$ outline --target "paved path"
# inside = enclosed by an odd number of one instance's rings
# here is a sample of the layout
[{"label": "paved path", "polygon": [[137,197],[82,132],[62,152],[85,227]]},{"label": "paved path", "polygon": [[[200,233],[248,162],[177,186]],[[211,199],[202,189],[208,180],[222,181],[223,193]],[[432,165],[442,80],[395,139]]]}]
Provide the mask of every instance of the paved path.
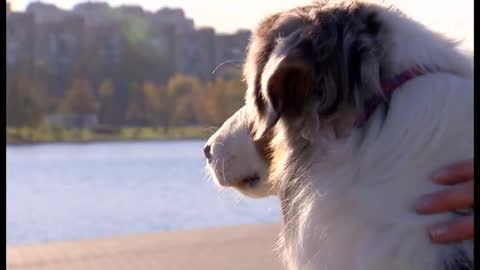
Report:
[{"label": "paved path", "polygon": [[272,251],[280,226],[276,224],[267,224],[265,225],[247,225],[178,232],[165,232],[134,235],[91,240],[85,240],[13,247],[7,247],[7,270],[25,270],[29,269],[50,270],[127,270],[149,270],[153,269],[178,270],[243,270],[247,269],[276,270],[282,269],[276,255]]}]

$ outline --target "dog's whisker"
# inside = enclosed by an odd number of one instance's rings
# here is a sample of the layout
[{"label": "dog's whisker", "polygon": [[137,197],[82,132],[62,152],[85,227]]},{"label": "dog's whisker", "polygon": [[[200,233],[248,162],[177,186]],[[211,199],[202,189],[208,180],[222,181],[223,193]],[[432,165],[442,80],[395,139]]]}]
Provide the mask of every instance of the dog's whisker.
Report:
[{"label": "dog's whisker", "polygon": [[216,67],[214,69],[211,74],[213,75],[218,69],[226,64],[227,64],[235,62],[239,62],[243,63],[245,61],[243,60],[228,60],[226,61],[221,63]]}]

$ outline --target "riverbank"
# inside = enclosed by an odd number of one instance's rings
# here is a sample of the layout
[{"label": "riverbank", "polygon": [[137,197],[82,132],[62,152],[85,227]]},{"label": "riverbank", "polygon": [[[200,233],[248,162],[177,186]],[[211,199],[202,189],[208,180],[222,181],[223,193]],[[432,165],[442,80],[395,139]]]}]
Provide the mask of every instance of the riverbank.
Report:
[{"label": "riverbank", "polygon": [[99,239],[62,242],[43,244],[28,245],[16,247],[7,247],[7,269],[12,270],[88,269],[116,270],[127,269],[163,269],[182,270],[187,269],[210,270],[235,270],[258,269],[270,270],[281,269],[280,262],[273,250],[276,238],[280,229],[279,224],[261,224],[257,225],[246,225],[186,231],[150,233]]},{"label": "riverbank", "polygon": [[199,127],[173,127],[168,129],[149,127],[129,127],[114,129],[78,129],[40,128],[33,128],[25,127],[23,128],[7,128],[6,133],[6,143],[10,145],[36,144],[49,143],[82,143],[105,142],[145,141],[174,140],[207,139],[215,130],[215,128]]}]

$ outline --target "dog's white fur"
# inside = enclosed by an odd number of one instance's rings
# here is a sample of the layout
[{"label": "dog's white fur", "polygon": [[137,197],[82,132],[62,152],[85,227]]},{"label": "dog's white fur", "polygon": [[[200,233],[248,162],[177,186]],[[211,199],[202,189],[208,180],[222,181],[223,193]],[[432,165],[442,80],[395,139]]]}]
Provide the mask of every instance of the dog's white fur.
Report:
[{"label": "dog's white fur", "polygon": [[[354,269],[359,270],[392,269],[439,269],[439,260],[453,256],[453,246],[434,245],[427,236],[425,228],[429,224],[452,219],[452,214],[440,214],[420,217],[413,209],[413,202],[422,195],[442,189],[429,180],[431,172],[445,164],[473,158],[474,131],[473,126],[474,109],[473,82],[473,66],[471,60],[460,53],[441,36],[402,16],[393,10],[377,7],[381,20],[392,35],[386,47],[392,76],[417,64],[426,65],[444,71],[423,76],[408,82],[395,92],[391,100],[387,119],[383,122],[378,110],[370,119],[363,141],[359,146],[356,134],[341,141],[328,141],[328,145],[319,140],[312,148],[317,150],[312,156],[312,168],[301,175],[306,185],[303,192],[307,198],[303,198],[295,229],[286,224],[284,234],[285,258],[291,269]],[[285,154],[278,162],[277,168],[287,168],[277,171],[275,178],[290,177],[297,172],[289,171],[292,156]],[[473,261],[473,241],[462,242],[470,257]],[[281,147],[286,140],[280,135],[274,145]]]},{"label": "dog's white fur", "polygon": [[[299,174],[298,166],[292,165],[292,150],[286,143],[287,139],[286,124],[280,119],[275,129],[276,135],[271,147],[283,154],[275,157],[275,170],[270,172],[268,177],[279,181],[301,177],[302,191],[294,198],[296,219],[291,223],[285,224],[281,239],[286,263],[290,269],[369,270],[400,269],[439,270],[444,258],[452,258],[460,245],[468,252],[468,256],[473,262],[473,240],[456,244],[440,245],[432,243],[428,237],[425,228],[429,224],[451,219],[453,215],[444,213],[435,215],[421,216],[415,213],[413,203],[422,195],[442,189],[429,180],[432,171],[448,163],[473,158],[474,133],[473,128],[473,63],[470,58],[462,54],[447,39],[393,10],[382,5],[372,4],[371,8],[377,10],[381,22],[391,35],[384,39],[390,76],[416,65],[425,65],[441,71],[418,77],[402,85],[392,96],[387,117],[384,121],[379,110],[372,115],[363,133],[354,131],[346,138],[332,140],[328,135],[329,130],[319,127],[312,145],[313,153],[308,163],[313,165]],[[255,169],[255,163],[261,160],[247,136],[248,130],[223,128],[209,142],[215,144],[227,145],[231,152],[220,154],[214,153],[218,164],[225,159],[224,178],[220,177],[218,167],[213,170],[217,178],[229,181],[242,175],[241,170],[245,170],[248,175],[257,169],[261,171],[266,168],[264,164]],[[237,115],[230,119],[227,125],[234,126],[235,120],[248,119]],[[271,194],[262,191],[257,194],[252,190],[248,194],[258,195]]]},{"label": "dog's white fur", "polygon": [[[208,167],[211,174],[218,185],[225,187],[232,187],[241,193],[247,196],[257,198],[276,194],[266,179],[268,175],[268,167],[265,160],[259,154],[252,140],[248,126],[250,122],[248,120],[245,106],[239,110],[223,124],[221,128],[207,141],[207,145],[211,146],[212,159],[208,163]],[[253,176],[259,177],[258,183],[252,186],[243,183],[244,180]]]},{"label": "dog's white fur", "polygon": [[[380,117],[377,113],[372,117],[364,143],[357,146],[354,137],[330,144],[327,156],[323,147],[314,154],[312,169],[300,176],[307,185],[303,192],[307,197],[302,199],[301,213],[297,213],[298,220],[293,229],[286,224],[284,239],[286,259],[291,269],[338,269],[438,269],[438,261],[452,251],[449,246],[435,245],[427,238],[426,225],[453,218],[452,214],[440,214],[420,217],[413,209],[413,202],[422,195],[442,189],[429,180],[433,170],[452,162],[473,158],[473,92],[472,81],[448,74],[431,74],[407,83],[394,95],[387,121],[380,131]],[[461,244],[473,253],[473,242],[467,241]],[[288,160],[287,154],[277,166],[286,168]],[[287,175],[295,174],[287,169],[276,173]]]}]

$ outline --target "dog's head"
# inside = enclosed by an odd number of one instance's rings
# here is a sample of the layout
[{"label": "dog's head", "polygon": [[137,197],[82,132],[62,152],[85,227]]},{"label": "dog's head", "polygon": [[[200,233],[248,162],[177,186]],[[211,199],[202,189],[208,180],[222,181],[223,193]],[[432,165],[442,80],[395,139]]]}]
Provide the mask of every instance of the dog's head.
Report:
[{"label": "dog's head", "polygon": [[207,166],[216,183],[221,186],[226,187],[232,187],[247,196],[257,198],[276,194],[275,190],[268,180],[269,168],[269,152],[267,136],[262,139],[254,141],[251,132],[253,122],[249,119],[245,107],[243,107],[227,120],[217,132],[210,137],[204,147],[204,152],[207,159]]},{"label": "dog's head", "polygon": [[264,19],[255,30],[250,44],[244,69],[244,76],[248,86],[246,98],[248,110],[255,122],[253,132],[256,138],[260,138],[280,120],[298,135],[310,133],[313,128],[328,127],[335,129],[335,133],[347,133],[346,127],[353,127],[354,116],[359,115],[362,111],[365,100],[374,95],[382,93],[380,83],[381,76],[380,61],[383,50],[380,38],[384,30],[378,20],[378,15],[374,6],[354,1],[324,1],[275,14]]},{"label": "dog's head", "polygon": [[[205,151],[210,169],[216,180],[222,186],[233,187],[247,195],[255,197],[277,194],[278,186],[271,174],[274,161],[286,149],[279,149],[289,142],[284,139],[307,140],[317,131],[327,131],[334,136],[345,136],[353,127],[354,120],[362,111],[365,100],[381,92],[380,79],[382,75],[380,69],[380,59],[383,52],[379,36],[384,32],[377,18],[376,10],[369,5],[352,1],[324,1],[274,14],[261,21],[255,30],[247,52],[247,56],[244,68],[244,78],[247,82],[246,105],[233,116],[211,137],[206,145]],[[282,139],[277,139],[279,122],[282,130],[291,133]]]}]

